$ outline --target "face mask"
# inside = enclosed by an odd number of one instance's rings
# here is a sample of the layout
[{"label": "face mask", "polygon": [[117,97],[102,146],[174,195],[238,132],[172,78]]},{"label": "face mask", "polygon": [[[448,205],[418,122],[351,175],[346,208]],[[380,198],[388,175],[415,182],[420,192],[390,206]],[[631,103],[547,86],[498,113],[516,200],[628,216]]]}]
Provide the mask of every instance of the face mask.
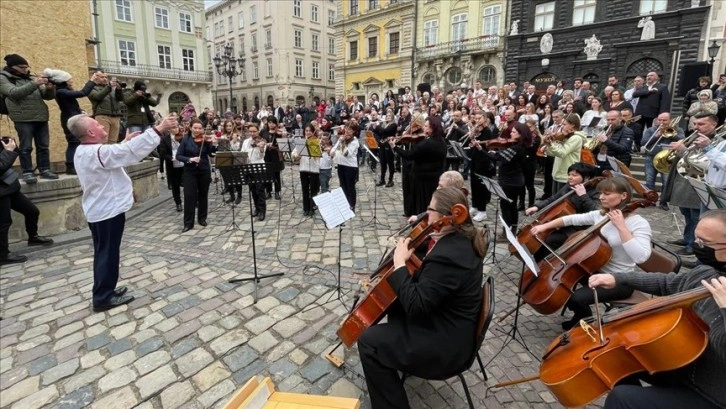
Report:
[{"label": "face mask", "polygon": [[710,266],[717,270],[722,272],[726,271],[726,262],[717,260],[715,255],[715,251],[712,247],[706,246],[701,247],[696,244],[693,248],[694,254],[700,263]]}]

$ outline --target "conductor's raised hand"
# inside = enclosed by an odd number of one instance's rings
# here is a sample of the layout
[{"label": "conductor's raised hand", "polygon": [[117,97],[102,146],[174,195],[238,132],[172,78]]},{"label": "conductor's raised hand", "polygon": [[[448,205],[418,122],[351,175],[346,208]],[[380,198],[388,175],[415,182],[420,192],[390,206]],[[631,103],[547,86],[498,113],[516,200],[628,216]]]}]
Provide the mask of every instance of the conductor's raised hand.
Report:
[{"label": "conductor's raised hand", "polygon": [[162,120],[156,127],[158,131],[162,133],[167,132],[174,127],[179,125],[177,116],[175,113],[171,113],[162,119]]}]

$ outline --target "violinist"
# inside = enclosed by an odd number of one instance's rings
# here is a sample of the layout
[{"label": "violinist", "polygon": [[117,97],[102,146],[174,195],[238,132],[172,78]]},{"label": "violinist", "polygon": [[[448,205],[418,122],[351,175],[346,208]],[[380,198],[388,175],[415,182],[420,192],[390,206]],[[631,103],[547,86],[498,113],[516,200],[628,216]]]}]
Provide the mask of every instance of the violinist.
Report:
[{"label": "violinist", "polygon": [[161,139],[160,146],[162,154],[162,158],[166,163],[167,174],[169,183],[171,187],[173,198],[176,205],[176,212],[182,212],[181,187],[183,175],[184,164],[175,158],[184,135],[183,129],[178,122],[174,122],[173,126],[168,133],[164,133]]},{"label": "violinist", "polygon": [[[379,157],[381,164],[381,170],[380,179],[377,186],[393,187],[394,167],[394,153],[388,142],[391,139],[396,136],[397,125],[392,114],[390,112],[386,114],[386,120],[385,124],[380,124],[374,131],[379,143]],[[389,175],[387,184],[385,181],[385,177],[387,170]]]},{"label": "violinist", "polygon": [[343,190],[350,206],[351,210],[355,210],[356,200],[356,183],[358,171],[358,161],[357,157],[359,148],[359,144],[355,134],[358,132],[358,123],[354,120],[350,120],[345,127],[345,133],[340,137],[330,152],[332,158],[338,169],[338,175],[340,186]]},{"label": "violinist", "polygon": [[[314,210],[315,206],[312,198],[318,195],[320,187],[320,157],[314,157],[310,155],[305,155],[300,157],[300,163],[299,168],[303,197],[303,206],[304,216],[309,217],[314,216]],[[310,123],[304,127],[305,143],[311,143],[314,141],[319,141],[314,125]]]},{"label": "violinist", "polygon": [[537,169],[537,152],[541,143],[541,136],[538,127],[538,121],[530,119],[525,121],[525,123],[529,129],[532,136],[532,144],[525,148],[525,159],[523,169],[525,184],[520,194],[518,210],[522,211],[525,210],[524,202],[525,198],[525,189],[528,196],[528,206],[530,207],[535,203],[536,193],[534,183],[535,176]]},{"label": "violinist", "polygon": [[510,139],[511,130],[516,122],[517,114],[513,107],[510,107],[505,110],[503,115],[506,122],[500,125],[500,129],[499,138],[507,140]]},{"label": "violinist", "polygon": [[[537,201],[530,207],[525,210],[525,215],[531,215],[557,201],[563,196],[573,190],[576,192],[567,199],[572,204],[575,209],[576,213],[585,213],[600,209],[599,193],[595,186],[588,189],[584,185],[592,176],[595,169],[593,166],[580,162],[572,164],[568,169],[568,184],[553,195],[546,199]],[[565,242],[568,237],[578,229],[574,227],[563,227],[551,233],[544,242],[552,249],[557,249]],[[542,246],[533,256],[536,261],[540,261],[550,254],[546,247]]]},{"label": "violinist", "polygon": [[561,141],[559,135],[545,136],[545,143],[549,143],[545,151],[547,155],[555,158],[553,165],[552,175],[553,179],[553,192],[557,192],[567,184],[567,170],[572,164],[580,161],[580,154],[581,148],[585,140],[585,136],[580,131],[580,118],[575,114],[569,114],[564,118],[561,133]]},{"label": "violinist", "polygon": [[[249,163],[253,164],[266,162],[267,146],[265,139],[260,136],[258,125],[253,122],[248,123],[248,136],[242,144],[242,151],[248,154]],[[265,187],[263,183],[254,183],[249,186],[255,208],[251,216],[257,217],[259,221],[264,221],[266,214],[266,208]]]},{"label": "violinist", "polygon": [[[405,105],[401,110],[401,117],[399,121],[399,127],[404,126],[401,130],[402,134],[400,140],[402,150],[407,150],[411,148],[411,142],[423,139],[423,127],[426,119],[421,115],[414,116],[410,114],[408,109]],[[412,168],[413,162],[405,158],[394,148],[394,153],[401,162],[401,180],[403,196],[403,204],[404,216],[408,217],[419,214],[414,205]],[[403,142],[405,136],[410,142]]]},{"label": "violinist", "polygon": [[488,178],[493,178],[496,174],[495,162],[490,159],[485,150],[481,148],[482,143],[496,138],[491,126],[494,120],[494,116],[491,112],[487,112],[481,115],[481,119],[473,133],[476,136],[469,142],[472,167],[471,190],[471,203],[470,214],[474,221],[482,221],[487,218],[486,207],[491,200],[491,194],[485,185],[475,174],[484,176]]},{"label": "violinist", "polygon": [[[600,195],[601,210],[595,210],[587,213],[565,216],[532,228],[530,232],[534,235],[553,229],[568,226],[587,226],[599,223],[604,217],[610,220],[600,229],[599,234],[605,239],[612,250],[612,255],[609,261],[602,267],[598,273],[626,275],[632,273],[636,264],[645,262],[651,255],[651,227],[646,219],[636,213],[624,214],[620,209],[630,202],[632,197],[631,185],[623,178],[616,177],[603,180],[596,187]],[[566,305],[574,314],[573,318],[562,323],[563,329],[569,330],[582,319],[592,316],[590,305],[594,303],[594,295],[592,290],[585,286],[575,290]],[[632,288],[623,285],[619,285],[608,289],[601,288],[597,289],[599,303],[628,298],[634,292]],[[587,277],[583,277],[582,284],[587,283]]]},{"label": "violinist", "polygon": [[666,296],[705,286],[713,296],[694,304],[692,308],[708,327],[708,344],[698,358],[690,364],[679,369],[650,376],[639,376],[651,386],[642,386],[636,376],[628,378],[609,393],[604,405],[604,409],[641,408],[679,409],[684,408],[713,409],[726,407],[726,321],[726,210],[712,210],[703,214],[695,230],[696,242],[694,251],[700,264],[688,273],[653,274],[640,272],[625,274],[598,274],[590,277],[589,286],[593,288],[606,289],[622,286],[660,296]]},{"label": "violinist", "polygon": [[208,193],[211,180],[211,172],[210,157],[217,149],[218,143],[215,134],[206,135],[201,121],[194,119],[191,123],[191,133],[184,137],[181,142],[176,155],[176,159],[184,164],[183,178],[184,194],[184,226],[182,232],[188,231],[194,227],[194,216],[198,204],[197,221],[202,226],[207,226],[208,200]]},{"label": "violinist", "polygon": [[265,161],[270,163],[273,179],[273,183],[266,184],[265,187],[267,193],[266,198],[268,199],[272,198],[272,191],[274,183],[274,196],[276,200],[281,200],[280,192],[281,190],[281,171],[284,170],[284,161],[282,155],[279,150],[277,139],[284,136],[282,131],[279,126],[278,122],[274,116],[267,116],[267,127],[259,132],[259,136],[265,140],[267,149],[270,153],[267,156]]},{"label": "violinist", "polygon": [[540,150],[544,152],[541,156],[538,150],[539,159],[541,164],[544,181],[543,190],[543,195],[538,199],[544,200],[553,194],[553,172],[555,157],[546,154],[546,150],[542,145],[548,140],[547,138],[561,131],[564,119],[564,113],[559,110],[552,111],[552,120],[550,125],[546,128],[545,128],[541,143]]},{"label": "violinist", "polygon": [[[419,269],[410,276],[406,263],[413,251],[409,249],[410,238],[399,240],[393,256],[394,271],[387,279],[398,298],[389,308],[387,322],[374,325],[365,330],[358,340],[358,349],[373,409],[405,409],[410,407],[402,381],[397,371],[424,378],[440,377],[464,365],[470,356],[474,346],[476,328],[482,300],[482,263],[487,247],[485,234],[474,225],[468,216],[466,221],[459,225],[447,225],[431,236],[431,243]],[[469,205],[465,196],[458,188],[446,187],[435,191],[427,207],[428,223],[433,223],[448,215],[455,204]]]},{"label": "violinist", "polygon": [[[239,128],[237,127],[237,123],[233,120],[225,120],[222,127],[223,132],[219,139],[219,144],[218,151],[232,151],[237,152],[241,151],[242,141]],[[230,193],[230,198],[226,200],[226,203],[234,203],[238,206],[242,200],[242,185],[236,186],[226,186],[223,193]]]}]

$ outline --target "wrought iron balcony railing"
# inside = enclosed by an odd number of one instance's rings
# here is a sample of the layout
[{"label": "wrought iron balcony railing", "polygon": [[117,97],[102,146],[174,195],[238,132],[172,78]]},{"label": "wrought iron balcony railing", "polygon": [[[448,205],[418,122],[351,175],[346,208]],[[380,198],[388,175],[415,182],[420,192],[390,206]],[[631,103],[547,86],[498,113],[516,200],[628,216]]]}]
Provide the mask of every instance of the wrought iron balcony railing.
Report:
[{"label": "wrought iron balcony railing", "polygon": [[133,65],[123,64],[119,61],[103,60],[101,62],[103,70],[110,74],[124,75],[141,78],[178,80],[177,81],[212,82],[212,73],[208,71],[189,71],[181,69],[171,69],[161,68],[157,66],[144,64],[139,64]]},{"label": "wrought iron balcony railing", "polygon": [[416,59],[423,59],[434,58],[444,55],[449,55],[453,53],[468,53],[497,48],[500,44],[500,37],[497,35],[485,35],[477,37],[459,40],[416,48]]}]

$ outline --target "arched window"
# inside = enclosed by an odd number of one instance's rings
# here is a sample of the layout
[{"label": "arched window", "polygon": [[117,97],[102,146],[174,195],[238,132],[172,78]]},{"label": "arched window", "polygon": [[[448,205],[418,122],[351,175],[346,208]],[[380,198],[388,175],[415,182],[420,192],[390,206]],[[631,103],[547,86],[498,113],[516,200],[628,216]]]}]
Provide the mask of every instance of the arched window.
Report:
[{"label": "arched window", "polygon": [[447,81],[450,85],[458,87],[460,85],[462,78],[462,72],[460,68],[456,67],[452,67],[446,72],[445,76],[447,80]]},{"label": "arched window", "polygon": [[254,107],[257,109],[261,108],[260,107],[260,100],[259,96],[255,96],[254,99]]},{"label": "arched window", "polygon": [[242,99],[242,113],[246,113],[248,112],[247,99],[248,98],[244,97]]},{"label": "arched window", "polygon": [[168,99],[169,112],[180,113],[183,108],[190,100],[186,94],[182,92],[173,92]]},{"label": "arched window", "polygon": [[295,101],[296,105],[304,105],[305,103],[305,97],[302,95],[298,95],[297,97],[296,95]]},{"label": "arched window", "polygon": [[[634,78],[637,76],[641,76],[645,79],[646,74],[649,72],[656,72],[659,76],[663,74],[663,64],[658,60],[651,58],[642,58],[632,63],[628,68],[626,74],[626,85],[628,88],[632,87]],[[662,78],[660,82],[664,82]]]},{"label": "arched window", "polygon": [[427,73],[423,75],[421,83],[426,83],[432,85],[436,85],[436,78],[435,74],[431,73]]},{"label": "arched window", "polygon": [[483,66],[479,71],[477,76],[477,80],[482,83],[482,88],[486,88],[492,85],[495,85],[497,80],[496,69],[492,66]]},{"label": "arched window", "polygon": [[591,91],[597,94],[599,90],[600,82],[599,77],[597,74],[593,73],[589,73],[583,76],[583,81],[586,81],[590,83],[590,87]]},{"label": "arched window", "polygon": [[271,108],[272,108],[274,103],[274,99],[272,95],[268,95],[267,98],[267,103],[265,104]]}]

